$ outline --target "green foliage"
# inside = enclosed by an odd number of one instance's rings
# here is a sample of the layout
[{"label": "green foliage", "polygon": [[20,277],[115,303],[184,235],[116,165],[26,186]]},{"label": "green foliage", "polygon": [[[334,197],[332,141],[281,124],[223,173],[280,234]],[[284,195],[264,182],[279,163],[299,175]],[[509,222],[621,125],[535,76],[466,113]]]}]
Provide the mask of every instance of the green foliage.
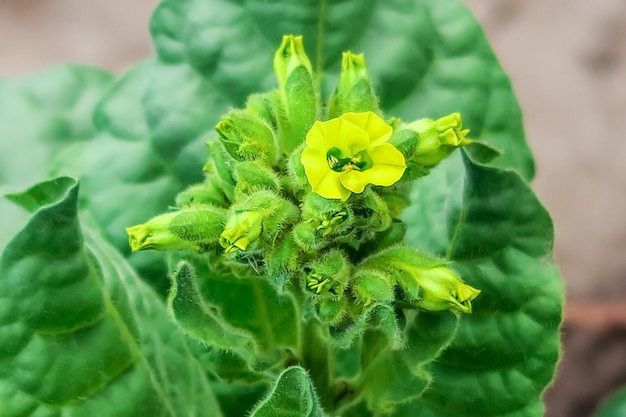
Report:
[{"label": "green foliage", "polygon": [[[0,210],[0,416],[162,415],[167,416],[492,416],[538,417],[543,414],[542,393],[552,377],[558,356],[563,288],[551,255],[552,222],[528,185],[535,167],[524,138],[520,112],[511,87],[475,20],[457,0],[242,2],[223,0],[162,0],[149,23],[157,56],[136,65],[117,79],[99,69],[65,65],[17,81],[0,79],[0,184],[3,192],[44,180],[24,192],[9,193]],[[368,188],[344,202],[312,194],[300,160],[304,136],[314,121],[369,110],[385,115],[394,132],[391,141],[409,161],[420,145],[420,134],[404,129],[401,119],[437,121],[458,111],[473,143],[463,151],[438,148],[428,164],[414,157],[398,186]],[[151,230],[167,231],[169,255],[156,252],[131,252],[124,228],[152,219]],[[302,34],[304,43],[287,42],[273,55],[284,34]],[[451,285],[433,287],[435,269],[449,277]],[[476,300],[463,299],[463,286],[481,290]]]},{"label": "green foliage", "polygon": [[0,287],[2,311],[0,315],[0,364],[3,370],[0,379],[0,416],[40,415],[101,415],[104,409],[109,416],[138,416],[221,415],[207,379],[191,354],[188,342],[168,319],[163,305],[155,294],[143,283],[120,255],[87,226],[81,226],[77,216],[78,184],[72,178],[62,177],[40,184],[12,198],[34,213],[26,226],[8,244],[0,259]]},{"label": "green foliage", "polygon": [[606,399],[602,402],[600,406],[593,415],[593,417],[618,417],[622,416],[626,414],[626,388],[622,387],[612,394]]},{"label": "green foliage", "polygon": [[323,417],[328,416],[322,410],[314,388],[304,369],[300,367],[292,367],[286,369],[279,375],[273,388],[268,397],[259,404],[250,415],[252,417]]}]

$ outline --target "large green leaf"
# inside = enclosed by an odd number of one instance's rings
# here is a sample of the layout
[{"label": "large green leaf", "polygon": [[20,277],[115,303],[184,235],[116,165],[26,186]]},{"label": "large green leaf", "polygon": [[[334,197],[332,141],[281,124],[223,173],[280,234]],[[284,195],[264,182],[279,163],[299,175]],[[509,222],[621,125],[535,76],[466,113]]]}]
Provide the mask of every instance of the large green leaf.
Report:
[{"label": "large green leaf", "polygon": [[[408,225],[407,242],[423,250],[436,253],[453,261],[452,265],[468,283],[482,291],[474,303],[474,313],[462,317],[458,331],[452,343],[428,369],[433,373],[433,384],[420,400],[402,408],[396,416],[540,416],[543,411],[541,394],[553,376],[554,368],[560,352],[558,327],[560,323],[563,298],[562,283],[551,256],[553,237],[551,219],[528,186],[516,173],[478,165],[463,156],[464,171],[455,171],[460,154],[416,183],[411,196],[412,204],[403,215]],[[442,190],[449,190],[445,197]]]},{"label": "large green leaf", "polygon": [[[67,146],[89,140],[95,132],[91,115],[92,108],[112,81],[112,76],[105,71],[85,66],[68,64],[57,66],[45,71],[16,80],[0,79],[0,187],[0,194],[11,190],[15,187],[24,187],[47,176],[51,161],[56,154]],[[0,205],[0,251],[28,217],[16,206],[2,199]]]},{"label": "large green leaf", "polygon": [[23,187],[47,176],[51,160],[57,152],[72,143],[88,141],[95,132],[91,114],[93,107],[113,80],[112,76],[103,70],[77,65],[61,65],[31,76],[16,80],[0,79],[0,185],[7,184]]},{"label": "large green leaf", "polygon": [[85,229],[84,235],[77,216],[78,184],[72,178],[62,177],[36,185],[25,193],[12,195],[11,199],[34,213],[27,225],[8,244],[0,260],[0,416],[79,416],[96,415],[119,416],[190,416],[221,415],[207,380],[191,354],[185,340],[169,321],[164,307],[154,293],[141,282],[119,254],[98,236]]}]

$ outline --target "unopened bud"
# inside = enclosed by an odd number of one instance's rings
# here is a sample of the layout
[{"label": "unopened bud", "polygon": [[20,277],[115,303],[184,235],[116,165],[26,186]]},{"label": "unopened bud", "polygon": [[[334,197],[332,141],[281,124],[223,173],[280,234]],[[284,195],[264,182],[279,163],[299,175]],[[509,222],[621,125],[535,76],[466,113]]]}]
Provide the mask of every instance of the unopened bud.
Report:
[{"label": "unopened bud", "polygon": [[278,192],[281,187],[278,175],[269,167],[256,161],[244,161],[237,164],[234,171],[234,176],[237,184],[235,190],[238,192],[248,194],[262,189]]},{"label": "unopened bud", "polygon": [[274,69],[280,88],[285,86],[290,76],[302,66],[310,75],[313,71],[311,63],[304,49],[303,40],[303,36],[284,35],[281,44],[275,53],[274,62]]},{"label": "unopened bud", "polygon": [[211,207],[209,208],[191,208],[172,213],[168,213],[154,217],[146,223],[126,228],[129,239],[129,243],[133,252],[150,249],[157,250],[184,250],[205,251],[217,245],[221,230],[225,220],[226,210]]},{"label": "unopened bud", "polygon": [[245,251],[251,243],[255,242],[260,236],[262,228],[262,217],[261,213],[253,211],[243,211],[234,213],[229,219],[224,229],[219,238],[220,245],[225,249],[225,253],[231,253],[240,250]]},{"label": "unopened bud", "polygon": [[260,118],[252,115],[244,111],[233,111],[216,125],[215,129],[218,133],[225,150],[233,158],[237,160],[248,160],[261,159],[266,161],[271,164],[276,163],[277,155],[274,133],[267,123]]},{"label": "unopened bud", "polygon": [[305,139],[307,133],[316,119],[319,105],[319,98],[314,83],[312,66],[305,52],[301,36],[285,35],[275,55],[274,64],[274,69],[278,80],[280,92],[280,103],[272,103],[276,110],[279,129],[279,143],[283,151],[288,154],[292,153]]},{"label": "unopened bud", "polygon": [[426,119],[422,119],[409,124],[405,129],[412,130],[419,134],[419,140],[411,161],[423,166],[428,167],[436,165],[444,159],[455,149],[459,147],[469,145],[472,141],[466,137],[469,131],[468,129],[462,129],[462,122],[460,113],[454,113],[436,120]]},{"label": "unopened bud", "polygon": [[347,112],[364,112],[371,111],[376,113],[379,111],[378,106],[378,100],[373,91],[370,79],[365,62],[364,54],[354,54],[348,51],[343,53],[342,58],[341,70],[338,87],[330,101],[329,118],[333,118],[338,117]]},{"label": "unopened bud", "polygon": [[226,226],[220,238],[220,244],[226,249],[226,253],[234,252],[240,250],[248,250],[248,246],[260,238],[262,244],[273,246],[281,232],[298,221],[299,217],[299,211],[297,207],[287,200],[281,197],[276,193],[269,190],[260,190],[244,196],[232,205]]},{"label": "unopened bud", "polygon": [[209,175],[203,183],[190,186],[185,190],[179,193],[176,197],[175,202],[178,207],[186,207],[211,204],[209,205],[222,206],[226,204],[225,196],[218,185],[216,179],[213,175]]},{"label": "unopened bud", "polygon": [[446,310],[450,309],[469,314],[472,310],[471,301],[479,295],[480,291],[462,282],[458,276],[450,269],[444,266],[423,270],[414,275],[420,287],[420,300],[415,304],[425,310],[436,311]]},{"label": "unopened bud", "polygon": [[344,254],[340,251],[335,249],[326,253],[318,260],[310,262],[305,268],[308,272],[306,275],[306,287],[312,292],[316,294],[324,294],[329,293],[335,295],[341,295],[347,287],[351,271],[351,265]]},{"label": "unopened bud", "polygon": [[354,275],[351,287],[352,293],[360,303],[366,306],[376,301],[385,302],[394,300],[393,280],[385,272],[378,270],[359,269]]}]

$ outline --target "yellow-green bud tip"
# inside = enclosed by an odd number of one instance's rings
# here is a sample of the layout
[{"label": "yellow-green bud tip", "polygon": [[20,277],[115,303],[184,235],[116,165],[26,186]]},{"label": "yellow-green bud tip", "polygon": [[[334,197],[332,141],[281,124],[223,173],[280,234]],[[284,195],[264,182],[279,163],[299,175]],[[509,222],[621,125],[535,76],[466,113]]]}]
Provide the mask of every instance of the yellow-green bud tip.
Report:
[{"label": "yellow-green bud tip", "polygon": [[365,57],[363,53],[359,54],[353,54],[350,50],[342,53],[342,60],[340,78],[339,85],[340,83],[340,90],[344,89],[347,91],[361,79],[370,80],[365,61]]},{"label": "yellow-green bud tip", "polygon": [[464,313],[471,313],[472,309],[471,302],[480,294],[480,290],[462,282],[452,270],[446,267],[436,267],[421,271],[415,276],[420,287],[420,292],[421,298],[417,305],[427,310],[436,311],[452,309]]},{"label": "yellow-green bud tip", "polygon": [[221,234],[219,240],[220,245],[225,249],[225,253],[232,253],[240,250],[245,251],[251,243],[255,242],[259,238],[262,227],[262,217],[260,213],[252,211],[237,212],[229,218],[224,230]]},{"label": "yellow-green bud tip", "polygon": [[305,52],[303,42],[303,36],[284,35],[281,44],[275,53],[274,62],[274,69],[280,86],[284,86],[289,76],[293,70],[300,66],[304,66],[311,75],[313,71],[311,63]]},{"label": "yellow-green bud tip", "polygon": [[129,243],[132,252],[136,252],[143,249],[147,249],[148,244],[146,243],[149,233],[148,229],[145,224],[142,224],[134,226],[125,228],[129,238]]},{"label": "yellow-green bud tip", "polygon": [[126,228],[126,231],[129,237],[129,243],[132,252],[151,249],[158,250],[165,250],[170,247],[178,239],[168,230],[170,223],[177,213],[167,213],[155,217],[151,219],[146,223]]},{"label": "yellow-green bud tip", "polygon": [[413,122],[406,126],[407,129],[415,131],[419,134],[419,141],[412,158],[413,161],[423,166],[433,166],[437,164],[447,157],[452,151],[458,147],[469,145],[472,141],[466,137],[469,132],[469,129],[462,129],[462,122],[460,113],[453,113],[436,120],[428,119],[423,119]]}]

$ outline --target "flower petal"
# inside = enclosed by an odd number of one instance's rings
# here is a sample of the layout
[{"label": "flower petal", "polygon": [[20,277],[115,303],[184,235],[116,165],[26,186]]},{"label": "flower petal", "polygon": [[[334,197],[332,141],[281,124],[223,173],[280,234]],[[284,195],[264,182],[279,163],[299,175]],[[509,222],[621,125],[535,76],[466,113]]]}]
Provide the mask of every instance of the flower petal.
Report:
[{"label": "flower petal", "polygon": [[372,160],[373,166],[369,169],[363,172],[369,175],[368,179],[370,183],[381,186],[389,186],[400,180],[406,168],[405,159],[401,152],[396,149],[393,145],[384,142],[383,144],[369,149],[369,154]]},{"label": "flower petal", "polygon": [[386,142],[389,140],[392,134],[392,128],[387,124],[384,121],[381,117],[372,112],[355,113],[350,112],[342,115],[341,117],[360,127],[368,133],[370,146],[376,146]]},{"label": "flower petal", "polygon": [[340,199],[345,202],[352,193],[342,185],[340,181],[340,177],[341,173],[330,170],[329,171],[326,176],[325,175],[315,188],[313,186],[313,191],[321,196],[325,198],[332,199]]},{"label": "flower petal", "polygon": [[369,144],[369,137],[366,131],[354,124],[342,118],[337,118],[324,122],[316,122],[308,133],[306,139],[307,147],[316,148],[325,152],[333,148],[339,148],[344,157],[351,157],[355,154],[367,148]]},{"label": "flower petal", "polygon": [[347,172],[341,173],[340,180],[342,185],[347,189],[352,192],[357,193],[362,193],[366,185],[370,182],[368,172],[371,170],[361,171],[353,170]]},{"label": "flower petal", "polygon": [[300,160],[304,167],[305,173],[309,182],[314,189],[331,170],[326,157],[326,152],[317,148],[307,147],[302,152]]}]

